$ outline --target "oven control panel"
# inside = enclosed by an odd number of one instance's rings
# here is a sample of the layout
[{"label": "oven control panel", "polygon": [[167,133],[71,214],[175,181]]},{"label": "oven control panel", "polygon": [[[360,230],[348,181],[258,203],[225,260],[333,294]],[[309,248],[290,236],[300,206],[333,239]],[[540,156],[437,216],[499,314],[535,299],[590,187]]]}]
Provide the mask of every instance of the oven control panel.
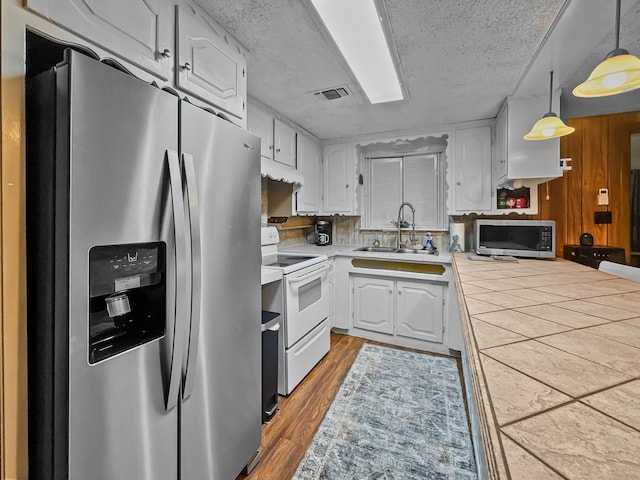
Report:
[{"label": "oven control panel", "polygon": [[272,227],[261,227],[261,245],[271,245],[279,243],[279,235],[278,231],[276,227],[270,226]]}]

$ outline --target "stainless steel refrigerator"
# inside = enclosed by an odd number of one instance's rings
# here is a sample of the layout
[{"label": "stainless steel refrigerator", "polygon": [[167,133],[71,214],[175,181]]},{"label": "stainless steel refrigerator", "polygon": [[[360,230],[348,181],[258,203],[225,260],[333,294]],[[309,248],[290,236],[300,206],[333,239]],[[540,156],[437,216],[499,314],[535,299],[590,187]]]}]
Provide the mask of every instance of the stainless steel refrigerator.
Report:
[{"label": "stainless steel refrigerator", "polygon": [[69,49],[62,64],[29,80],[27,91],[27,277],[29,401],[29,466],[31,479],[111,480],[115,479],[232,480],[259,450],[261,429],[260,184],[259,139],[222,118],[109,65]]}]

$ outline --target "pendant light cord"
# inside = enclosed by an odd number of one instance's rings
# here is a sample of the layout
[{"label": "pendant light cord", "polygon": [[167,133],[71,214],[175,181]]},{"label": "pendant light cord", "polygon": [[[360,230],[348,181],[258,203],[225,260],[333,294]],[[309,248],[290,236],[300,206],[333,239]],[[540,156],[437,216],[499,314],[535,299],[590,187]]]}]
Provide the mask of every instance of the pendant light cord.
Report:
[{"label": "pendant light cord", "polygon": [[552,111],[552,102],[553,82],[553,71],[551,71],[550,74],[550,84],[549,103],[549,113],[553,112]]},{"label": "pendant light cord", "polygon": [[615,49],[618,50],[619,48],[620,26],[620,18],[621,0],[617,0],[616,5],[616,16],[615,37]]}]

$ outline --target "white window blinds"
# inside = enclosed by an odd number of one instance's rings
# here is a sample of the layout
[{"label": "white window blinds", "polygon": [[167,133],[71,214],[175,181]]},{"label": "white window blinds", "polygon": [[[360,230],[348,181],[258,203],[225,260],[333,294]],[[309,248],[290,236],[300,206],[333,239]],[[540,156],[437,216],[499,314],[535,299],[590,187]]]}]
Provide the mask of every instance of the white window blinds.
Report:
[{"label": "white window blinds", "polygon": [[[367,158],[367,181],[365,185],[365,194],[367,199],[365,203],[364,228],[394,228],[390,221],[397,218],[399,206],[403,202],[410,202],[416,210],[416,228],[423,229],[443,228],[444,217],[442,196],[443,186],[441,167],[438,154],[424,154],[400,157]],[[411,223],[411,216],[410,209],[406,208],[404,212],[404,219]]]},{"label": "white window blinds", "polygon": [[370,160],[370,207],[368,210],[370,223],[375,225],[391,227],[391,221],[397,217],[397,210],[402,201],[401,182],[401,158],[376,158]]}]

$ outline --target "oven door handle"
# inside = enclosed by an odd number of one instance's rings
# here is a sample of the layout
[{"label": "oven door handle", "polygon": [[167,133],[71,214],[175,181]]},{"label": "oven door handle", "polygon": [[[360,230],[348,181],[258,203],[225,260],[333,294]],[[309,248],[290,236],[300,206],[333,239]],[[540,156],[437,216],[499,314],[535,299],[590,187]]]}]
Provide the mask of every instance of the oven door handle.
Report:
[{"label": "oven door handle", "polygon": [[291,284],[299,283],[312,277],[318,276],[319,274],[323,273],[328,270],[329,266],[323,266],[322,268],[318,269],[306,274],[299,276],[300,277],[287,278],[287,281]]}]

